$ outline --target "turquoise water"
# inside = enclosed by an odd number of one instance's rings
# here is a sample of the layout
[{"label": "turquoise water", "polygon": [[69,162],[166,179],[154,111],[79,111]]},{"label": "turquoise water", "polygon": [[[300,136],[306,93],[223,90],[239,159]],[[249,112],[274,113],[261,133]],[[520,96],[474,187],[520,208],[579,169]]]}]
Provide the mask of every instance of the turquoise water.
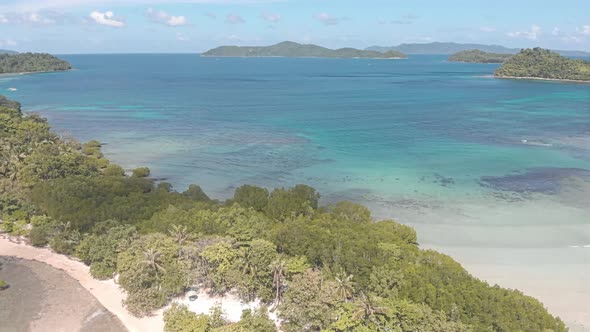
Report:
[{"label": "turquoise water", "polygon": [[345,198],[367,204],[378,217],[394,218],[417,228],[421,245],[450,253],[479,277],[509,287],[517,287],[537,297],[571,324],[590,321],[590,308],[579,308],[590,296],[590,207],[590,84],[581,84],[495,79],[490,77],[497,65],[447,63],[444,56],[414,56],[407,60],[244,58],[203,58],[193,55],[64,55],[77,70],[68,72],[0,78],[0,92],[21,102],[27,111],[42,113],[58,131],[83,140],[97,139],[105,143],[106,156],[129,169],[147,164],[156,178],[165,179],[181,191],[191,183],[200,184],[213,198],[228,198],[238,184],[251,183],[273,188],[307,182],[321,191],[325,203]]},{"label": "turquoise water", "polygon": [[[181,190],[191,183],[199,183],[215,197],[227,197],[236,184],[253,183],[273,187],[305,182],[316,185],[327,196],[349,196],[360,190],[374,192],[381,195],[422,193],[440,195],[460,195],[479,193],[481,176],[499,176],[538,167],[559,168],[590,168],[589,152],[585,147],[563,146],[562,138],[584,136],[590,128],[590,85],[498,80],[483,76],[491,74],[497,65],[448,64],[443,56],[418,56],[398,61],[348,59],[284,59],[202,58],[192,55],[86,55],[65,57],[77,68],[73,72],[25,76],[2,81],[1,87],[17,87],[18,91],[6,94],[21,101],[27,110],[38,112],[49,118],[52,124],[82,140],[99,139],[107,143],[105,150],[115,160],[130,168],[145,164],[151,167],[155,176],[166,179]],[[435,180],[441,177],[452,181],[443,186]]]}]

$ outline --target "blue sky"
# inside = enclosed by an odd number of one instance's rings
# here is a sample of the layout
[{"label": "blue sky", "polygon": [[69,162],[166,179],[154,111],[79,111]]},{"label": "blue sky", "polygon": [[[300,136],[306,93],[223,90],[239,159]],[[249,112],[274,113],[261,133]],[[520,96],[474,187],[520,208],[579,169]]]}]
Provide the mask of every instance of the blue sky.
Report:
[{"label": "blue sky", "polygon": [[498,44],[513,47],[527,47],[538,46],[556,49],[573,49],[590,51],[590,0],[565,0],[561,1],[505,0],[484,1],[468,0],[363,0],[152,0],[0,0],[0,48],[22,51],[40,51],[56,53],[190,52],[200,52],[219,45],[266,45],[286,40],[314,43],[329,47],[341,47],[348,46],[362,48],[373,45],[389,46],[404,43],[440,41]]}]

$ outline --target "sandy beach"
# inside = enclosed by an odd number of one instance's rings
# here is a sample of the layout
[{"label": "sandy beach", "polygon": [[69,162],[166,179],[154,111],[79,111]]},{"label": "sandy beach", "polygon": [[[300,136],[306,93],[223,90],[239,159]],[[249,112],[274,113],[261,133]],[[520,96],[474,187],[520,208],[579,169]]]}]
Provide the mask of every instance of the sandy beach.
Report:
[{"label": "sandy beach", "polygon": [[125,297],[123,290],[111,280],[101,281],[92,278],[89,272],[89,268],[81,262],[70,259],[66,256],[54,253],[47,249],[36,248],[22,243],[18,243],[13,239],[4,236],[0,236],[0,255],[7,256],[44,263],[58,269],[62,270],[75,280],[79,282],[80,286],[92,294],[101,305],[109,310],[113,315],[117,317],[127,330],[131,332],[136,331],[140,332],[147,331],[163,331],[164,325],[162,315],[162,311],[157,312],[154,316],[143,318],[138,318],[133,316],[123,307],[122,302]]},{"label": "sandy beach", "polygon": [[65,272],[44,263],[12,257],[0,256],[0,278],[8,282],[10,287],[0,293],[0,331],[6,331],[15,332],[19,331],[40,332],[50,331],[55,332],[62,331],[101,332],[105,331],[114,332],[123,332],[127,331],[120,321],[103,306],[85,289]]}]

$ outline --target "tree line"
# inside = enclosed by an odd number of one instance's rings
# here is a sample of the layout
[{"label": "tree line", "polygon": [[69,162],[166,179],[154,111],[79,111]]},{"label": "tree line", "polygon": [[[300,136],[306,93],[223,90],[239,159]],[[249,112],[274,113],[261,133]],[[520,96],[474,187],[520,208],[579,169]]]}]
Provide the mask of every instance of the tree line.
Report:
[{"label": "tree line", "polygon": [[69,63],[52,55],[44,53],[21,53],[17,54],[0,54],[0,74],[7,73],[45,72],[54,71],[62,71],[69,70],[72,68]]}]

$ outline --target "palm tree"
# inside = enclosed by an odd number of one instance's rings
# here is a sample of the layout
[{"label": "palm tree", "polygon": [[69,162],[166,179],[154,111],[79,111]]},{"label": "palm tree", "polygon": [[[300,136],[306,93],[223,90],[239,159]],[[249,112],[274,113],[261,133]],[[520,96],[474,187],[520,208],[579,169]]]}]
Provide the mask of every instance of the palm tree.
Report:
[{"label": "palm tree", "polygon": [[174,239],[177,243],[179,247],[178,256],[180,257],[182,254],[182,246],[188,239],[190,234],[187,227],[184,225],[179,225],[173,224],[168,231],[171,237],[175,238]]},{"label": "palm tree", "polygon": [[148,249],[143,252],[144,256],[144,260],[143,263],[149,267],[153,269],[156,275],[156,278],[160,278],[159,277],[158,271],[162,271],[165,272],[165,270],[160,261],[160,253],[156,251],[152,248]]},{"label": "palm tree", "polygon": [[336,274],[335,279],[337,283],[337,290],[343,301],[347,302],[352,296],[354,292],[354,288],[353,275],[347,275],[343,272]]},{"label": "palm tree", "polygon": [[279,257],[273,261],[270,266],[273,272],[273,286],[276,292],[275,295],[275,307],[279,305],[281,298],[282,292],[281,292],[284,282],[285,275],[287,271],[285,258]]},{"label": "palm tree", "polygon": [[365,323],[372,322],[379,326],[379,322],[375,319],[379,315],[385,315],[388,311],[387,307],[378,306],[374,299],[371,296],[367,295],[362,291],[358,299],[357,308],[353,314],[353,318],[358,319],[364,319]]},{"label": "palm tree", "polygon": [[251,258],[252,254],[252,252],[250,248],[246,248],[242,250],[241,249],[239,261],[240,261],[242,267],[241,269],[242,273],[249,275],[254,276],[257,274],[257,268],[255,264],[253,262]]}]

